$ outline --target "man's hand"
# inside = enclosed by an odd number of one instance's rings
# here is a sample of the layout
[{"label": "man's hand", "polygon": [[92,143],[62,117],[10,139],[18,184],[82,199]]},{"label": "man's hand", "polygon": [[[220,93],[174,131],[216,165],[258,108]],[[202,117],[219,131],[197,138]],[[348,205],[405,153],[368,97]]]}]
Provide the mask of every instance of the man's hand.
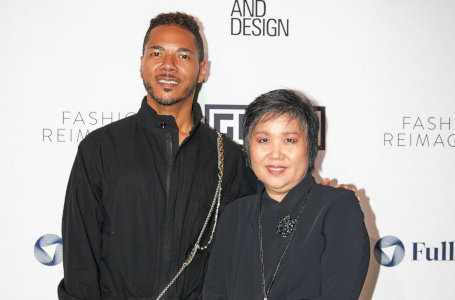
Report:
[{"label": "man's hand", "polygon": [[[353,187],[347,188],[349,187],[345,184],[335,185],[336,184],[332,185],[330,184],[331,182],[331,180],[327,178],[323,178],[321,182],[322,185],[329,185],[336,188],[336,187],[343,188],[351,190],[355,193],[356,193],[356,189]],[[360,202],[360,197],[356,194],[357,201]]]}]

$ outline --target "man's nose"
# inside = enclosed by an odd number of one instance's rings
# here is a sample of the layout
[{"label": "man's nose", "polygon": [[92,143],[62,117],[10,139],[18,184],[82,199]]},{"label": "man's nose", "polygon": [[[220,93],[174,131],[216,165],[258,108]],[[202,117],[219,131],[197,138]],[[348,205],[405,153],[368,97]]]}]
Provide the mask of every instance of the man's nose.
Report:
[{"label": "man's nose", "polygon": [[176,69],[175,62],[175,60],[173,56],[171,55],[165,55],[163,58],[163,67],[161,67],[167,71],[172,71]]}]

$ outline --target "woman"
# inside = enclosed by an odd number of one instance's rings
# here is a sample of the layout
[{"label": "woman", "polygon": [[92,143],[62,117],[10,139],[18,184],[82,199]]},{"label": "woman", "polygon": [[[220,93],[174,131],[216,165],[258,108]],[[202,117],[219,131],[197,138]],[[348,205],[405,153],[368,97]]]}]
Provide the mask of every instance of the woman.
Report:
[{"label": "woman", "polygon": [[247,107],[244,119],[244,145],[248,160],[259,181],[256,194],[235,201],[228,206],[222,215],[210,259],[204,287],[204,299],[316,299],[321,300],[358,299],[368,269],[369,257],[369,240],[363,219],[363,214],[352,191],[340,188],[334,188],[317,184],[311,174],[318,149],[318,118],[309,101],[301,98],[291,90],[275,90],[260,96]]}]

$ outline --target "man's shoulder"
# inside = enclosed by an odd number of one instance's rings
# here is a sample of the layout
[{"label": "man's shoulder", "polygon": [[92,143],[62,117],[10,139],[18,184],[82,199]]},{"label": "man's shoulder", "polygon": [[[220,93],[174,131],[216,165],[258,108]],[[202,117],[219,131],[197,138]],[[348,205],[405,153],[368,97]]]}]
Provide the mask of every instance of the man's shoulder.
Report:
[{"label": "man's shoulder", "polygon": [[81,141],[80,146],[81,148],[90,147],[88,148],[98,145],[106,143],[106,142],[125,138],[126,137],[131,136],[132,131],[136,126],[137,118],[136,114],[124,118],[120,120],[111,123],[98,128],[91,132]]}]

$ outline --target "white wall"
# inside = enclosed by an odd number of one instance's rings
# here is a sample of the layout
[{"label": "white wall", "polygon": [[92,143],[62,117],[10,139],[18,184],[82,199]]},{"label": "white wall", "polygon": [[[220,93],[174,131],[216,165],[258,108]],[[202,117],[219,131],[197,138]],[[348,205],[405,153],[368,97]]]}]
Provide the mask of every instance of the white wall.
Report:
[{"label": "white wall", "polygon": [[[257,22],[274,18],[289,22],[289,36],[259,36],[231,35],[231,13],[236,0],[148,1],[104,1],[72,0],[12,1],[0,0],[0,56],[1,168],[0,230],[3,241],[0,251],[1,258],[2,299],[56,299],[56,287],[62,276],[62,265],[44,266],[33,255],[35,242],[45,234],[60,234],[61,216],[66,184],[77,147],[79,130],[86,132],[118,118],[137,111],[144,91],[139,75],[139,65],[143,38],[150,18],[161,12],[180,10],[195,15],[202,22],[208,45],[208,58],[211,65],[210,74],[199,95],[199,102],[204,112],[206,104],[247,104],[261,93],[277,88],[291,88],[305,93],[326,110],[326,151],[321,151],[317,175],[357,186],[373,246],[380,237],[392,235],[402,241],[405,251],[403,261],[394,267],[381,267],[373,257],[362,299],[452,299],[454,291],[455,261],[442,261],[442,242],[446,242],[446,260],[453,251],[455,214],[453,174],[455,163],[455,2],[447,0],[360,1],[268,0],[258,1],[259,14],[265,2],[266,14]],[[434,258],[434,247],[438,247],[439,261],[427,261],[423,244],[430,249],[430,258]],[[391,256],[399,257],[399,246],[383,249]],[[422,138],[428,134],[428,145],[416,146],[418,135]],[[417,260],[412,260],[415,245]],[[52,247],[46,252],[53,255]]]}]

